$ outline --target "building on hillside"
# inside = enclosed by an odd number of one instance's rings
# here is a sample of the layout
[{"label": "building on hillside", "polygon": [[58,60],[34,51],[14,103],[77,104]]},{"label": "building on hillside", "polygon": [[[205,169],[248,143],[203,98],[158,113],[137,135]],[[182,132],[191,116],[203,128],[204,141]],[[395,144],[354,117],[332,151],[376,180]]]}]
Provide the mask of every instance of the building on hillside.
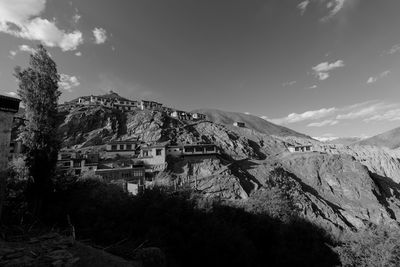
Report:
[{"label": "building on hillside", "polygon": [[122,97],[120,96],[116,93],[112,91],[111,91],[107,94],[106,94],[98,96],[92,96],[94,95],[89,96],[79,97],[77,101],[78,104],[85,105],[100,105],[111,108],[116,109],[123,111],[130,111],[134,110],[138,108],[139,104],[137,101],[130,100]]},{"label": "building on hillside", "polygon": [[153,144],[151,145],[142,145],[140,150],[140,154],[138,158],[139,160],[143,162],[146,168],[146,169],[150,169],[152,171],[163,171],[167,167],[166,158],[166,144]]},{"label": "building on hillside", "polygon": [[118,155],[125,156],[133,156],[137,155],[138,147],[138,141],[125,140],[125,141],[120,140],[118,141],[113,141],[106,143],[106,152],[105,154],[107,158],[114,157]]},{"label": "building on hillside", "polygon": [[142,100],[139,105],[140,109],[143,110],[162,110],[162,108],[163,104],[153,101]]},{"label": "building on hillside", "polygon": [[234,122],[233,125],[237,127],[243,127],[241,128],[246,127],[245,123],[243,122]]},{"label": "building on hillside", "polygon": [[300,152],[313,152],[314,150],[313,151],[313,146],[311,145],[298,145],[294,146],[289,146],[288,149],[291,153]]},{"label": "building on hillside", "polygon": [[171,117],[181,120],[190,120],[192,119],[192,115],[189,113],[184,111],[176,110],[174,111],[170,114]]},{"label": "building on hillside", "polygon": [[218,150],[216,145],[214,144],[203,144],[199,143],[197,144],[173,145],[167,147],[166,154],[168,156],[177,157],[194,156],[198,156],[213,155],[218,154]]},{"label": "building on hillside", "polygon": [[[5,171],[7,168],[9,157],[10,147],[11,133],[14,115],[19,111],[20,100],[18,99],[6,96],[0,95],[0,188],[1,192],[4,188],[1,187],[5,178]],[[2,195],[0,192],[0,198]]]},{"label": "building on hillside", "polygon": [[14,116],[12,126],[11,136],[9,156],[10,159],[15,158],[21,155],[24,151],[24,147],[22,141],[23,140],[18,139],[19,131],[19,127],[25,123],[26,119],[20,116]]},{"label": "building on hillside", "polygon": [[208,117],[204,114],[199,113],[195,112],[197,113],[192,113],[192,118],[195,120],[204,120]]},{"label": "building on hillside", "polygon": [[86,172],[93,171],[97,170],[99,162],[99,153],[92,153],[82,154],[79,152],[72,150],[64,150],[59,152],[57,160],[57,167],[60,171],[65,172],[71,172],[76,175],[79,175]]},{"label": "building on hillside", "polygon": [[135,195],[141,192],[145,189],[145,168],[143,164],[139,164],[133,165],[133,164],[128,167],[106,168],[100,168],[95,171],[95,174],[101,176],[106,182],[113,183],[120,185],[125,191],[129,192],[134,195]]},{"label": "building on hillside", "polygon": [[168,115],[169,115],[175,110],[169,107],[162,106],[162,111],[166,113]]}]

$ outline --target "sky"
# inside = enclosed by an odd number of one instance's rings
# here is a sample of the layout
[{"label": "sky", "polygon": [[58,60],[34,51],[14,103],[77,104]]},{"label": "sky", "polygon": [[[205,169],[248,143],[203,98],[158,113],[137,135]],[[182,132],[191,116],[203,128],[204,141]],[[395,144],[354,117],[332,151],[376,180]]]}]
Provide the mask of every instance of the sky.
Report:
[{"label": "sky", "polygon": [[369,137],[400,126],[400,0],[185,0],[74,0],[70,1],[52,0],[0,0],[0,94],[14,95],[18,88],[12,73],[15,66],[27,66],[29,55],[38,44],[43,43],[57,64],[60,75],[61,103],[85,95],[98,95],[112,90],[125,97],[135,100],[146,99],[158,101],[170,107],[185,110],[208,108],[253,114],[275,123],[315,137]]}]

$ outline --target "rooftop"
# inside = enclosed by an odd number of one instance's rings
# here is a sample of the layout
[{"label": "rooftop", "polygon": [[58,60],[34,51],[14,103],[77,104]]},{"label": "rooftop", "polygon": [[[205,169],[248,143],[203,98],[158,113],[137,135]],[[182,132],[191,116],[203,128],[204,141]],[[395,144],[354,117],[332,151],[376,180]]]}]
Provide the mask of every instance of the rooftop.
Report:
[{"label": "rooftop", "polygon": [[16,98],[11,97],[2,95],[0,95],[0,111],[10,112],[17,113],[19,109],[19,104],[21,100]]}]

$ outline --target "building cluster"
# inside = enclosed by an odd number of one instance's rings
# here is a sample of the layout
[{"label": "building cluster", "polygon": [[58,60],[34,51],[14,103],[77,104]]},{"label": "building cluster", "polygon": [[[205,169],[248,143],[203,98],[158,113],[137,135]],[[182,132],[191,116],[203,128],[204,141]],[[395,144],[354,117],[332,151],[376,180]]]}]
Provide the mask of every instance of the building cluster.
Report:
[{"label": "building cluster", "polygon": [[98,96],[86,96],[80,97],[69,105],[100,105],[114,109],[122,111],[145,110],[150,110],[161,111],[176,119],[189,121],[202,120],[206,119],[206,115],[200,113],[194,112],[194,113],[178,110],[164,106],[160,103],[153,101],[143,100],[139,101],[135,101],[124,98],[120,96],[116,93],[112,91],[108,92],[110,93],[104,95]]},{"label": "building cluster", "polygon": [[137,140],[133,141],[129,140],[122,140],[107,142],[104,153],[83,153],[73,150],[63,150],[59,153],[57,163],[59,171],[70,172],[76,175],[80,175],[86,172],[90,172],[101,177],[106,181],[120,184],[128,191],[135,194],[144,189],[147,183],[152,181],[152,179],[157,173],[166,169],[168,157],[177,158],[196,156],[207,156],[214,155],[218,153],[217,147],[213,144],[207,144],[201,143],[193,144],[171,145],[168,143],[156,143],[150,144],[142,143]]},{"label": "building cluster", "polygon": [[297,145],[295,146],[292,145],[288,146],[288,148],[289,152],[293,153],[306,152],[315,152],[315,151],[312,145]]}]

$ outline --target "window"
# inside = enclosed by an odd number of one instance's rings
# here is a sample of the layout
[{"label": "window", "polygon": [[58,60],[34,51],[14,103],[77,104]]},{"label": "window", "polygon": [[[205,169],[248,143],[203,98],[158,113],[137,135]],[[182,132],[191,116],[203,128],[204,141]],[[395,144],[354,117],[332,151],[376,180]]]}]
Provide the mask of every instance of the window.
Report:
[{"label": "window", "polygon": [[143,155],[144,157],[148,157],[149,155],[149,151],[147,150],[143,150]]},{"label": "window", "polygon": [[195,147],[195,152],[203,152],[203,148],[201,147]]},{"label": "window", "polygon": [[310,147],[306,147],[306,151],[310,151]]},{"label": "window", "polygon": [[156,149],[156,156],[161,156],[162,152],[162,149]]},{"label": "window", "polygon": [[132,145],[131,144],[127,144],[126,146],[126,150],[132,150]]},{"label": "window", "polygon": [[206,146],[206,151],[209,152],[213,152],[215,150],[213,146],[208,146],[207,148]]},{"label": "window", "polygon": [[120,150],[124,150],[124,145],[119,145]]},{"label": "window", "polygon": [[111,150],[117,150],[117,145],[111,145]]}]

